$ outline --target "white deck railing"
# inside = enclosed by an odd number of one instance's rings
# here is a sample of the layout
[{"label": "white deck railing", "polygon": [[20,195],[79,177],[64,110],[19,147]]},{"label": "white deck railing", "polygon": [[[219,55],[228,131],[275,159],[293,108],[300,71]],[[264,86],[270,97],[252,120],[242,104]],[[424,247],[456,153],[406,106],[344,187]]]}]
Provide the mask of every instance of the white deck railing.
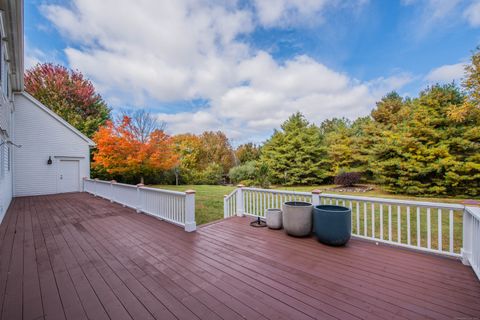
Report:
[{"label": "white deck railing", "polygon": [[112,181],[111,182],[94,179],[84,179],[84,191],[134,209],[138,212],[142,212],[183,227],[188,232],[196,230],[195,213],[195,193],[192,189],[185,192],[180,192],[146,187],[142,185],[131,185],[119,183]]},{"label": "white deck railing", "polygon": [[240,187],[224,198],[225,217],[236,215],[245,215],[264,218],[264,213],[267,208],[280,208],[285,201],[302,201],[309,202],[314,205],[325,204],[333,204],[349,207],[352,211],[352,235],[356,237],[408,248],[456,257],[463,257],[464,263],[468,260],[478,275],[480,264],[480,208],[467,208],[463,205],[457,204],[403,200],[331,194],[323,194],[318,191],[311,192],[297,192],[281,190],[274,190]]},{"label": "white deck railing", "polygon": [[224,198],[224,218],[232,217],[233,216],[237,215],[237,196],[241,193],[237,193],[237,190],[233,190],[229,195],[225,195]]},{"label": "white deck railing", "polygon": [[462,254],[463,262],[471,266],[475,272],[478,278],[480,279],[480,208],[476,207],[467,207],[465,211],[463,223],[464,245],[462,249]]}]

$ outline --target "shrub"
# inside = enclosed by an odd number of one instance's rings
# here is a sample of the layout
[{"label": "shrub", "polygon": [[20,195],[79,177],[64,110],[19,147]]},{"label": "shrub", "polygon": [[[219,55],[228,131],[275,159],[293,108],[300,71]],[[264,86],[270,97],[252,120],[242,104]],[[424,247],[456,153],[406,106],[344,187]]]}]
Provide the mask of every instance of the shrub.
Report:
[{"label": "shrub", "polygon": [[334,180],[334,183],[338,185],[347,186],[347,187],[352,186],[360,182],[361,177],[361,173],[357,172],[344,172],[337,175]]},{"label": "shrub", "polygon": [[222,180],[223,169],[220,165],[215,163],[211,163],[203,170],[186,170],[180,171],[181,182],[189,184],[196,184],[203,185],[201,184],[211,185],[220,184]]},{"label": "shrub", "polygon": [[235,183],[239,183],[240,181],[249,180],[255,180],[256,176],[256,165],[255,161],[249,161],[244,164],[231,168],[229,172],[229,176],[232,182]]},{"label": "shrub", "polygon": [[253,180],[243,180],[238,183],[241,184],[247,187],[254,187],[255,185],[255,181]]},{"label": "shrub", "polygon": [[268,188],[270,185],[270,183],[268,177],[269,172],[268,167],[266,164],[262,163],[256,167],[256,182],[260,187],[264,188]]},{"label": "shrub", "polygon": [[267,165],[254,161],[249,161],[244,164],[237,166],[233,168],[229,171],[229,177],[233,183],[241,183],[247,186],[259,186],[266,189],[269,185],[268,176],[268,169]]}]

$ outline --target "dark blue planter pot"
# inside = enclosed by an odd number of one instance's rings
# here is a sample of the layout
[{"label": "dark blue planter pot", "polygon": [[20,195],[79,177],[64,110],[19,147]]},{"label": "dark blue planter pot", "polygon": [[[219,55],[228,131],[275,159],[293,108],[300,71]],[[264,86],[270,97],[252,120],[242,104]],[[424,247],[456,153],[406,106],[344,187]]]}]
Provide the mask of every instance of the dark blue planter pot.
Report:
[{"label": "dark blue planter pot", "polygon": [[342,206],[326,205],[314,206],[313,219],[314,217],[314,232],[318,240],[323,243],[334,246],[340,246],[344,245],[349,241],[351,234],[351,209]]}]

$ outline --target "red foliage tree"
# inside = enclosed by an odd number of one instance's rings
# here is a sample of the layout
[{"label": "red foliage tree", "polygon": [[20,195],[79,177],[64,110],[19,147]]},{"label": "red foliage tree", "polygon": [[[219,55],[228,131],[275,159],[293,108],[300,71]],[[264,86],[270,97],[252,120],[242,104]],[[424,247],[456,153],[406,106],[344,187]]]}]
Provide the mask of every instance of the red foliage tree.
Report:
[{"label": "red foliage tree", "polygon": [[104,126],[100,128],[93,138],[97,145],[97,149],[94,155],[94,165],[103,167],[111,174],[122,174],[126,173],[136,175],[140,177],[140,182],[143,183],[145,175],[154,170],[168,170],[173,168],[178,162],[178,156],[175,150],[175,146],[171,137],[165,134],[163,130],[154,130],[145,141],[139,140],[135,134],[132,125],[131,120],[128,116],[124,116],[122,120],[116,124],[110,121]]},{"label": "red foliage tree", "polygon": [[90,137],[110,118],[110,111],[100,95],[96,91],[91,81],[85,78],[81,72],[67,69],[66,67],[49,63],[39,64],[25,72],[25,90],[32,95],[38,100],[58,114],[64,119],[83,133]]}]

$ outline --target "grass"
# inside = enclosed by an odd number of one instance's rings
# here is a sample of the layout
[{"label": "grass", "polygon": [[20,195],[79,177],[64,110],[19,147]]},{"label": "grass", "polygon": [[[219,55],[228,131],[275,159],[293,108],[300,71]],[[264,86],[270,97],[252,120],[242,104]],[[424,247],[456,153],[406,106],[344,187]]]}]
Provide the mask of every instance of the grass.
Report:
[{"label": "grass", "polygon": [[155,185],[151,187],[177,191],[184,191],[190,189],[196,190],[195,200],[196,206],[196,221],[198,225],[214,221],[223,218],[223,200],[224,196],[232,192],[236,187],[213,185],[182,185],[178,186],[172,185]]}]

